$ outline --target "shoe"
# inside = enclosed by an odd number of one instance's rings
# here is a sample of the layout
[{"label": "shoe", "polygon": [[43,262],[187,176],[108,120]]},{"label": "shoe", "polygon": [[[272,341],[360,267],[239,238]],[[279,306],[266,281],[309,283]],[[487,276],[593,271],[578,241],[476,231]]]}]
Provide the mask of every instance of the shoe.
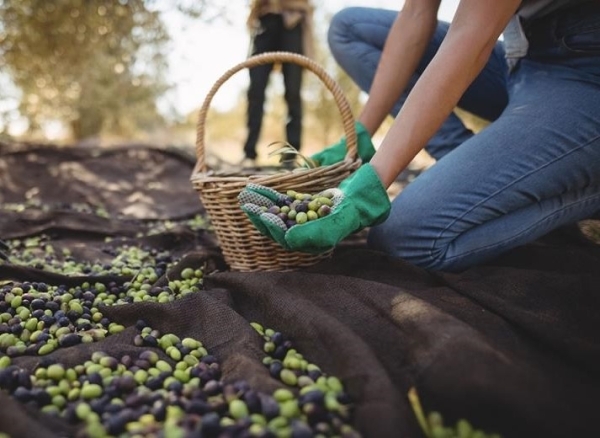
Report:
[{"label": "shoe", "polygon": [[287,170],[293,170],[295,167],[296,169],[295,161],[282,161],[280,164],[281,167]]},{"label": "shoe", "polygon": [[246,157],[241,160],[241,161],[238,165],[239,167],[244,168],[255,168],[257,167],[257,163],[255,158],[250,158]]},{"label": "shoe", "polygon": [[287,168],[294,167],[295,163],[297,157],[296,154],[290,153],[284,153],[286,154],[282,154],[279,161],[282,166]]}]

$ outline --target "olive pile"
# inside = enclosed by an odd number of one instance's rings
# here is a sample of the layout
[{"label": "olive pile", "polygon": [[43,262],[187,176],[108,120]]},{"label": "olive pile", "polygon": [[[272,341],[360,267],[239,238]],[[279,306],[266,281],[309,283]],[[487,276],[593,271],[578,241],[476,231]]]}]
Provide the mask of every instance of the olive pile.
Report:
[{"label": "olive pile", "polygon": [[438,412],[429,412],[427,417],[431,438],[501,438],[501,435],[493,433],[487,433],[480,429],[475,429],[466,419],[459,419],[454,426],[445,425],[442,415]]},{"label": "olive pile", "polygon": [[[360,435],[349,423],[352,411],[352,400],[337,377],[327,375],[315,364],[308,362],[293,346],[292,342],[281,333],[269,328],[263,328],[260,324],[253,322],[252,326],[264,339],[263,349],[267,355],[263,360],[263,364],[268,368],[271,376],[281,381],[292,388],[275,391],[274,397],[280,402],[281,410],[300,418],[309,426],[312,433],[305,436],[326,436],[359,437]],[[296,399],[295,393],[299,394]]]},{"label": "olive pile", "polygon": [[427,438],[502,438],[501,434],[493,433],[487,433],[480,429],[474,428],[469,421],[463,418],[458,420],[454,426],[445,425],[443,417],[438,411],[431,411],[426,415],[423,411],[416,389],[413,386],[408,393],[408,398],[412,408],[423,432]]},{"label": "olive pile", "polygon": [[152,286],[164,272],[166,266],[149,266],[141,269],[132,280],[121,285],[111,281],[106,285],[100,282],[92,284],[85,282],[80,286],[68,288],[64,285],[51,286],[41,282],[28,282],[8,284],[0,288],[0,351],[11,357],[25,354],[45,355],[60,347],[67,347],[97,341],[109,335],[123,331],[124,327],[111,321],[102,314],[102,306],[148,301],[166,303],[199,290],[204,272],[200,269],[185,268],[181,271],[180,278],[173,278],[164,286]]},{"label": "olive pile", "polygon": [[62,202],[51,204],[43,203],[38,199],[32,198],[20,203],[3,203],[0,209],[10,212],[22,212],[26,210],[37,210],[46,212],[55,210],[66,211],[71,211],[93,215],[106,218],[110,217],[110,215],[104,206],[93,206],[83,203],[68,203]]},{"label": "olive pile", "polygon": [[[276,362],[282,364],[282,371],[270,374],[295,388],[280,388],[271,395],[254,390],[243,380],[227,382],[222,379],[219,363],[198,340],[160,333],[139,320],[136,325],[140,332],[133,342],[143,349],[134,355],[124,355],[118,358],[97,350],[82,364],[69,367],[45,357],[32,374],[12,364],[8,356],[0,357],[0,387],[22,403],[81,427],[82,436],[95,437],[117,436],[176,437],[198,436],[209,437],[320,437],[335,436],[351,438],[360,436],[348,423],[350,416],[349,400],[339,379],[326,375],[296,352],[288,340],[283,340],[281,345],[286,351],[282,362],[274,358],[269,365],[271,370]],[[264,350],[271,350],[270,343],[279,342],[280,333],[260,328],[270,340],[265,340]],[[286,377],[285,369],[293,373]]]},{"label": "olive pile", "polygon": [[[46,204],[37,199],[29,199],[21,203],[10,203],[6,202],[0,205],[0,211],[13,212],[20,213],[29,210],[48,212],[55,211],[71,211],[104,218],[109,219],[113,216],[108,211],[105,206],[93,206],[83,203],[64,203]],[[179,226],[184,226],[189,227],[192,231],[205,230],[211,228],[211,226],[205,215],[198,214],[190,218],[174,220],[156,220],[144,221],[138,225],[146,225],[147,230],[136,237],[153,235],[174,229]],[[118,214],[117,217],[122,219],[122,215]]]},{"label": "olive pile", "polygon": [[101,294],[108,296],[106,286],[100,283],[93,285],[87,283],[80,287],[68,289],[64,286],[49,286],[44,283],[24,283],[3,286],[0,290],[0,351],[10,356],[39,354],[44,356],[59,347],[68,347],[82,343],[94,342],[110,334],[118,333],[125,328],[121,325],[110,322],[97,307]]},{"label": "olive pile", "polygon": [[134,274],[145,266],[154,266],[158,270],[164,273],[175,261],[169,253],[165,251],[160,252],[153,248],[147,248],[123,244],[113,248],[105,247],[102,251],[114,258],[109,262],[76,261],[68,248],[63,248],[60,252],[51,245],[49,237],[44,235],[22,239],[7,240],[10,247],[10,261],[15,264],[64,275],[79,275],[98,276],[102,275],[129,276]]},{"label": "olive pile", "polygon": [[147,326],[143,321],[138,321],[137,327],[141,329],[143,344],[162,349],[161,355],[153,349],[145,349],[134,355],[124,355],[118,358],[101,351],[94,352],[89,360],[71,368],[47,358],[31,374],[10,364],[8,357],[3,357],[0,363],[0,388],[6,390],[16,399],[49,414],[62,418],[74,425],[84,424],[85,436],[94,437],[117,436],[123,434],[147,436],[169,436],[168,430],[184,431],[189,424],[179,424],[186,414],[191,414],[190,421],[206,414],[205,422],[196,421],[198,429],[209,436],[212,432],[221,430],[221,419],[219,413],[228,410],[228,402],[223,394],[231,389],[219,381],[220,369],[214,357],[210,356],[200,342],[191,338],[180,339],[174,334],[161,334]]},{"label": "olive pile", "polygon": [[333,204],[332,195],[326,192],[321,193],[314,195],[297,192],[293,190],[288,190],[285,195],[282,194],[274,205],[270,207],[262,207],[263,211],[273,214],[280,218],[288,229],[296,225],[301,224],[324,217],[330,214]]},{"label": "olive pile", "polygon": [[[68,250],[56,251],[47,236],[9,240],[11,261],[20,265],[65,275],[86,275],[89,279],[76,286],[52,285],[41,282],[25,282],[0,284],[0,388],[22,403],[81,427],[81,436],[92,437],[122,436],[167,437],[326,437],[333,436],[351,438],[361,436],[351,425],[353,403],[339,379],[327,374],[300,354],[283,334],[255,323],[250,324],[263,337],[264,363],[272,377],[287,386],[269,394],[256,391],[245,381],[226,381],[222,379],[220,365],[199,340],[160,333],[138,320],[139,333],[133,337],[131,353],[117,356],[98,350],[82,363],[69,367],[48,354],[59,348],[94,342],[123,331],[125,327],[108,319],[102,312],[103,307],[146,301],[166,303],[200,290],[204,273],[202,268],[184,268],[176,278],[170,274],[167,284],[158,287],[157,280],[178,262],[169,253],[125,244],[104,249],[113,259],[109,262],[76,261]],[[330,214],[334,199],[328,194],[311,195],[288,191],[275,206],[265,210],[277,215],[289,228]],[[459,420],[454,427],[445,425],[440,414],[432,411],[421,424],[428,438],[499,438],[474,428],[465,420]],[[39,355],[39,365],[30,372],[15,365],[12,358],[21,355]],[[145,235],[166,231],[178,224],[164,221],[149,226]],[[94,276],[128,277],[129,281],[94,281]],[[207,225],[203,220],[193,220],[193,227],[202,228]],[[102,210],[89,213],[103,215]]]}]

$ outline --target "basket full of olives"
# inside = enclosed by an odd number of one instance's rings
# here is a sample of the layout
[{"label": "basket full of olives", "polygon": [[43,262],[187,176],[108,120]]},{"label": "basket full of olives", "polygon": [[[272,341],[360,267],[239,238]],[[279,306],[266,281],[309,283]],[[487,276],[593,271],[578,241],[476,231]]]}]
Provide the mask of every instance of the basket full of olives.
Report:
[{"label": "basket full of olives", "polygon": [[[209,91],[200,110],[197,126],[196,147],[197,162],[190,179],[206,211],[220,245],[223,255],[232,271],[259,271],[292,270],[312,265],[330,256],[332,251],[320,254],[310,254],[286,250],[270,239],[260,234],[241,209],[238,200],[238,195],[248,183],[264,185],[282,193],[317,194],[336,186],[360,166],[361,161],[357,154],[357,141],[352,112],[344,93],[334,79],[329,76],[324,69],[312,60],[302,55],[286,52],[269,52],[250,57],[228,70],[220,77]],[[205,158],[205,142],[206,120],[212,98],[223,84],[232,76],[240,70],[273,63],[295,63],[315,74],[332,94],[340,113],[347,143],[347,153],[344,160],[328,166],[270,169],[253,169],[251,173],[244,169],[236,172],[208,169]],[[297,224],[305,219],[310,220],[308,211],[312,211],[306,204],[306,211],[295,211],[289,219],[289,211],[279,212],[287,215],[287,220]]]}]

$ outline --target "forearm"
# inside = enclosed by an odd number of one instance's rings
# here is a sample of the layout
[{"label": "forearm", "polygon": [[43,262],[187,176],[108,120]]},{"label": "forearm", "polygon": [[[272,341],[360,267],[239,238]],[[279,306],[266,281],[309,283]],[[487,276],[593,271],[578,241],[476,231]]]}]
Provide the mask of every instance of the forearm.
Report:
[{"label": "forearm", "polygon": [[514,0],[499,2],[495,0],[462,0],[456,16],[444,41],[408,97],[377,152],[371,162],[385,187],[388,187],[435,133],[450,114],[467,88],[484,67],[502,30],[520,3]]},{"label": "forearm", "polygon": [[422,57],[436,28],[439,0],[407,1],[390,29],[372,85],[369,91],[369,97],[358,118],[358,119],[373,136],[384,120],[390,113],[391,109],[407,86],[410,79]]}]

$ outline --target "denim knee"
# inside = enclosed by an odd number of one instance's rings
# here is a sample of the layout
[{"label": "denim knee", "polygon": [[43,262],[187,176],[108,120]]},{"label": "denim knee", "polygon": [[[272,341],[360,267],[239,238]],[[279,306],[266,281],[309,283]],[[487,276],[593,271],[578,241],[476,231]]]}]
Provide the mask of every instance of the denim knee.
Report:
[{"label": "denim knee", "polygon": [[367,240],[367,244],[371,249],[383,252],[392,256],[401,258],[415,265],[425,268],[431,268],[437,264],[435,253],[440,258],[440,251],[433,250],[434,242],[421,236],[419,228],[423,226],[425,218],[420,215],[403,214],[399,215],[392,212],[385,222],[370,229]]},{"label": "denim knee", "polygon": [[348,37],[349,33],[348,28],[350,24],[349,18],[353,15],[352,8],[345,8],[335,13],[330,22],[327,34],[327,39],[330,50],[335,59],[339,53],[340,48],[343,44],[348,42]]},{"label": "denim knee", "polygon": [[438,239],[440,231],[433,228],[422,211],[429,211],[412,206],[405,208],[395,202],[389,217],[385,222],[370,229],[367,240],[368,247],[374,250],[383,252],[392,256],[401,258],[415,265],[426,269],[437,270],[451,270],[451,263],[445,258],[451,243],[446,239]]}]

